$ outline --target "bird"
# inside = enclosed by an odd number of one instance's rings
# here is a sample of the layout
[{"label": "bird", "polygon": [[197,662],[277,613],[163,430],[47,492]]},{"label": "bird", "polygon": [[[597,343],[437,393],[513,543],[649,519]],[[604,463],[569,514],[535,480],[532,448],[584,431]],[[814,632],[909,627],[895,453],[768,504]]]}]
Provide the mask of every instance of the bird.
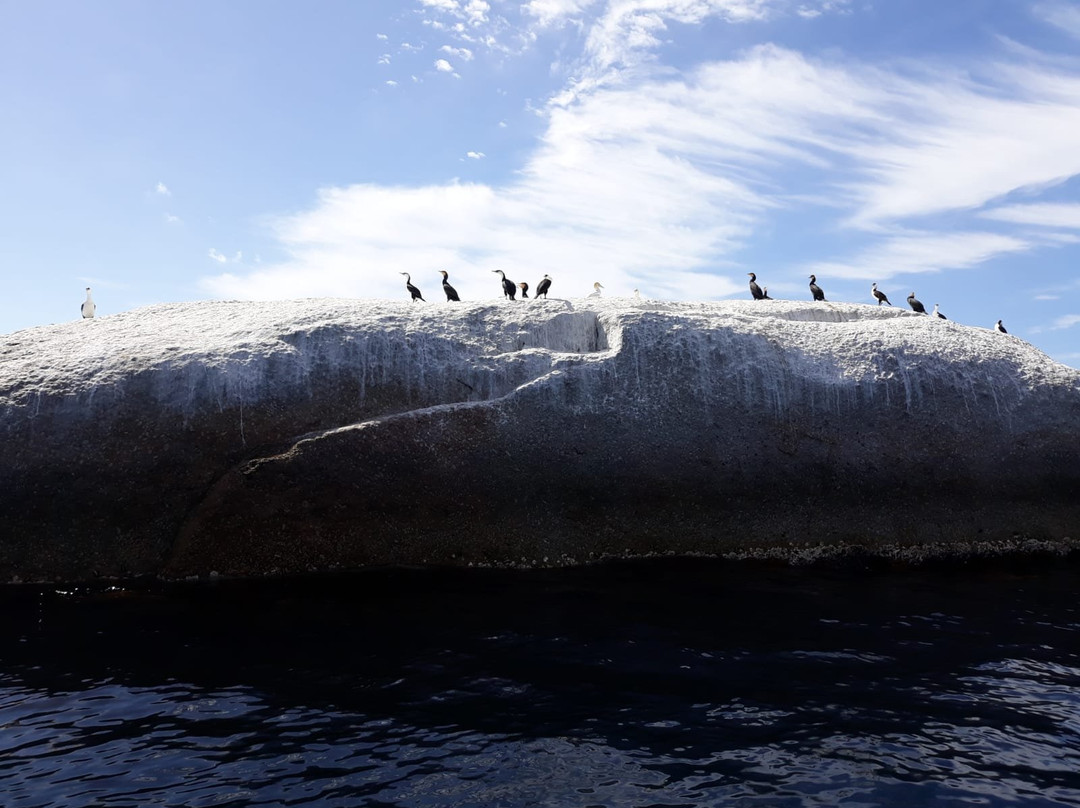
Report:
[{"label": "bird", "polygon": [[92,299],[90,287],[86,287],[87,298],[81,305],[81,313],[83,318],[94,318],[96,310],[96,305]]},{"label": "bird", "polygon": [[767,286],[762,289],[763,294],[762,299],[772,300],[773,299],[769,296]]},{"label": "bird", "polygon": [[809,287],[814,301],[825,301],[824,291],[816,284],[816,275],[809,275],[810,282]]},{"label": "bird", "polygon": [[995,325],[995,330],[1003,334],[1009,334],[1005,328],[1002,324],[1002,320],[999,319]]},{"label": "bird", "polygon": [[943,314],[939,310],[939,304],[935,302],[933,311],[931,316],[945,320],[949,319]]},{"label": "bird", "polygon": [[523,299],[529,298],[527,292],[529,287],[527,282],[519,282],[518,285],[521,289],[521,295]]},{"label": "bird", "polygon": [[915,293],[912,291],[907,298],[907,300],[911,308],[916,312],[926,314],[924,306],[920,301],[915,298]]},{"label": "bird", "polygon": [[409,273],[401,272],[406,278],[406,287],[411,296],[411,301],[414,302],[418,299],[425,302],[419,289],[411,283],[411,277]]},{"label": "bird", "polygon": [[459,296],[455,289],[448,282],[448,272],[441,270],[439,271],[442,275],[442,285],[448,302],[453,301],[460,302]]},{"label": "bird", "polygon": [[885,293],[877,289],[877,284],[873,282],[871,289],[872,296],[877,300],[877,305],[880,306],[882,302],[888,305],[892,306]]},{"label": "bird", "polygon": [[546,300],[547,294],[551,284],[551,279],[549,275],[545,274],[535,290],[534,298],[537,299],[543,296]]},{"label": "bird", "polygon": [[599,298],[603,295],[601,291],[604,287],[598,282],[594,282],[594,291],[587,296],[590,298]]},{"label": "bird", "polygon": [[505,297],[510,300],[514,300],[518,288],[512,280],[506,278],[505,273],[501,270],[493,270],[494,273],[500,274],[502,287]]},{"label": "bird", "polygon": [[641,300],[641,296],[639,291],[636,287],[633,291],[633,292],[635,299],[635,300],[639,301]]},{"label": "bird", "polygon": [[764,295],[760,287],[756,282],[756,273],[751,272],[747,273],[750,279],[749,284],[749,289],[753,299],[758,300],[764,299]]}]

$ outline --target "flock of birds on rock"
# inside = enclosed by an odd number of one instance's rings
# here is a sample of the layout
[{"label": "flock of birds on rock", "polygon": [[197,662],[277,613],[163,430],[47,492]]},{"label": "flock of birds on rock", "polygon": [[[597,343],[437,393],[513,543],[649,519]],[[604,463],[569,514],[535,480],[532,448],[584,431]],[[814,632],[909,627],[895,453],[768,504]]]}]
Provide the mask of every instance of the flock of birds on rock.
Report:
[{"label": "flock of birds on rock", "polygon": [[[749,290],[754,300],[771,300],[768,294],[768,288],[759,286],[756,281],[756,273],[749,272]],[[810,274],[809,279],[809,288],[813,300],[827,302],[822,289],[817,283],[816,275]],[[913,290],[907,297],[907,301],[912,310],[917,313],[928,314],[922,302],[915,297],[915,293]],[[883,303],[892,306],[885,293],[877,288],[876,282],[871,285],[871,294],[879,306]],[[939,304],[935,302],[933,310],[929,315],[938,319],[946,320],[948,319],[940,310]],[[993,329],[1004,334],[1008,333],[999,318]]]},{"label": "flock of birds on rock", "polygon": [[[528,299],[529,284],[525,282],[516,283],[507,277],[502,269],[491,271],[500,275],[502,291],[506,299],[515,300],[519,288],[523,299]],[[768,287],[758,286],[756,273],[749,272],[749,290],[754,300],[772,300],[768,293]],[[448,302],[460,302],[460,297],[448,279],[448,271],[438,270],[442,277],[442,287]],[[86,299],[81,306],[82,318],[94,318],[97,306],[91,297],[91,288],[86,287]],[[550,275],[545,274],[535,288],[534,299],[546,298],[552,282]],[[411,281],[410,273],[400,272],[406,279],[406,288],[412,301],[425,301],[420,290]],[[817,283],[816,275],[810,274],[809,279],[809,289],[814,301],[827,302],[823,291]],[[876,281],[871,287],[871,294],[879,307],[882,303],[892,305],[885,293],[878,289]],[[923,303],[916,298],[913,290],[907,297],[907,301],[912,310],[918,313],[927,314]],[[596,281],[588,298],[601,298],[603,285]],[[930,316],[944,320],[948,319],[940,310],[936,302]],[[993,329],[1003,334],[1008,333],[999,318]],[[634,289],[635,297],[640,298],[639,291]]]},{"label": "flock of birds on rock", "polygon": [[[500,275],[503,294],[506,299],[515,300],[519,289],[524,300],[528,298],[529,283],[525,282],[516,283],[508,278],[502,270],[491,271]],[[438,270],[442,277],[442,287],[448,302],[460,302],[460,298],[456,290],[448,281],[448,273],[444,270]],[[538,299],[542,297],[546,299],[553,279],[546,273],[535,289],[534,298]],[[406,288],[410,295],[411,302],[418,300],[426,302],[418,288],[411,281],[411,275],[406,272],[399,273],[406,277]],[[594,292],[588,297],[599,297],[602,285],[597,281],[594,285]]]}]

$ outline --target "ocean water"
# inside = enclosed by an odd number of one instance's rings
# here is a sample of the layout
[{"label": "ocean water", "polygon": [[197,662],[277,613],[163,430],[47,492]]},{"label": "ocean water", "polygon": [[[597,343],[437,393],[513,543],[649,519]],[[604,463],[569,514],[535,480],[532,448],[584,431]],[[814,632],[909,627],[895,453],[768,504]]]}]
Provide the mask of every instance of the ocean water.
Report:
[{"label": "ocean water", "polygon": [[858,560],[807,567],[700,560],[652,560],[555,571],[385,570],[297,580],[166,585],[147,583],[66,590],[21,586],[0,591],[0,806],[48,806],[915,806],[919,805],[1080,806],[1080,561],[1074,558],[1031,558],[899,568]]}]

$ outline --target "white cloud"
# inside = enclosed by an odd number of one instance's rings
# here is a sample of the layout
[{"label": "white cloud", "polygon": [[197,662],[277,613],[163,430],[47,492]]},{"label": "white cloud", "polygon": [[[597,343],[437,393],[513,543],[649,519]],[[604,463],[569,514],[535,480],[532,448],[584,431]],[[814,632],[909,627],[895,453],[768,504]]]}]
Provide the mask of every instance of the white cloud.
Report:
[{"label": "white cloud", "polygon": [[452,56],[458,57],[465,61],[471,61],[474,57],[474,53],[470,49],[462,47],[461,48],[457,48],[447,45],[442,45],[439,50]]},{"label": "white cloud", "polygon": [[1080,203],[1034,203],[1002,207],[984,211],[980,215],[985,218],[1018,224],[1034,225],[1075,229],[1080,229]]},{"label": "white cloud", "polygon": [[168,197],[172,195],[170,189],[163,183],[159,181],[156,185],[155,190],[155,194]]},{"label": "white cloud", "polygon": [[482,152],[474,151],[469,151],[465,154],[468,158],[476,160],[482,159],[486,155]]},{"label": "white cloud", "polygon": [[434,62],[434,66],[437,71],[444,72],[453,72],[454,70],[451,64],[447,61],[443,59],[439,59]]},{"label": "white cloud", "polygon": [[384,65],[389,65],[391,62],[391,54],[382,54],[378,57],[377,64]]},{"label": "white cloud", "polygon": [[164,216],[165,221],[167,224],[176,225],[182,224],[182,221],[180,217],[169,213],[165,213]]},{"label": "white cloud", "polygon": [[[830,62],[765,45],[731,60],[705,64],[681,74],[666,70],[622,72],[616,79],[583,84],[544,109],[546,127],[533,154],[500,186],[451,184],[408,188],[367,185],[323,189],[312,209],[278,220],[275,230],[290,257],[249,274],[224,274],[204,280],[207,290],[228,297],[284,297],[320,294],[401,297],[398,272],[450,271],[462,296],[489,296],[490,269],[514,267],[524,278],[550,272],[567,296],[599,280],[615,294],[640,287],[652,296],[700,297],[703,277],[711,297],[745,290],[739,251],[777,209],[812,206],[842,238],[845,227],[858,226],[859,247],[830,261],[808,261],[788,271],[881,281],[897,274],[970,268],[995,257],[1030,250],[1050,240],[1011,233],[1025,204],[999,209],[1000,232],[978,225],[978,208],[1015,191],[1040,187],[1080,172],[1074,132],[1080,131],[1080,75],[1040,63],[992,65],[998,78],[991,84],[935,66],[887,68],[835,59]],[[645,0],[610,3],[588,37],[591,46],[617,49],[595,63],[609,69],[618,62],[618,32],[639,34],[637,48],[650,49],[667,18],[647,20]],[[656,0],[675,19],[692,22],[712,13],[733,20],[756,19],[772,7],[763,0]],[[946,210],[962,221],[937,232],[921,217]],[[435,69],[452,72],[450,63],[440,59]]]},{"label": "white cloud", "polygon": [[225,255],[221,253],[214,248],[210,248],[208,252],[208,256],[213,260],[220,263],[226,263],[228,259]]},{"label": "white cloud", "polygon": [[387,86],[394,87],[398,86],[398,82],[394,80],[387,80],[385,83]]},{"label": "white cloud", "polygon": [[424,45],[414,45],[408,42],[403,42],[400,46],[400,50],[408,52],[418,52],[424,50]]},{"label": "white cloud", "polygon": [[1001,255],[1026,251],[1032,246],[1029,242],[1010,236],[985,232],[951,232],[945,233],[903,232],[889,237],[842,262],[814,262],[805,266],[805,272],[838,278],[884,281],[896,275],[935,272],[950,269],[967,269]]},{"label": "white cloud", "polygon": [[1060,330],[1067,329],[1080,324],[1080,314],[1071,314],[1057,318],[1049,328],[1049,330]]},{"label": "white cloud", "polygon": [[460,3],[456,0],[418,0],[422,6],[450,12],[456,12],[460,10]]},{"label": "white cloud", "polygon": [[381,33],[377,33],[375,38],[381,41],[388,41],[388,36],[385,34]]},{"label": "white cloud", "polygon": [[1033,12],[1036,16],[1068,33],[1072,37],[1080,39],[1080,7],[1074,3],[1060,2],[1037,3],[1033,8]]}]

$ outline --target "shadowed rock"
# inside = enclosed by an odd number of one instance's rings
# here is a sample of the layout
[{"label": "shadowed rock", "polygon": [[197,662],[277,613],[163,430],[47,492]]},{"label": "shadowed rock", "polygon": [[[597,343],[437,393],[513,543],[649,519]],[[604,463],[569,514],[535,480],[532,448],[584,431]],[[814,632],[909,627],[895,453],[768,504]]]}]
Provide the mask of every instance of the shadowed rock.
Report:
[{"label": "shadowed rock", "polygon": [[79,580],[101,575],[265,574],[386,563],[563,564],[606,556],[676,553],[797,555],[809,548],[860,545],[885,552],[917,546],[923,555],[1031,537],[1064,545],[1080,525],[1080,372],[1054,362],[1020,339],[876,306],[783,302],[763,308],[752,301],[670,304],[611,299],[509,306],[468,303],[451,311],[378,301],[311,300],[274,303],[199,303],[163,306],[0,336],[0,520],[0,577]]}]

